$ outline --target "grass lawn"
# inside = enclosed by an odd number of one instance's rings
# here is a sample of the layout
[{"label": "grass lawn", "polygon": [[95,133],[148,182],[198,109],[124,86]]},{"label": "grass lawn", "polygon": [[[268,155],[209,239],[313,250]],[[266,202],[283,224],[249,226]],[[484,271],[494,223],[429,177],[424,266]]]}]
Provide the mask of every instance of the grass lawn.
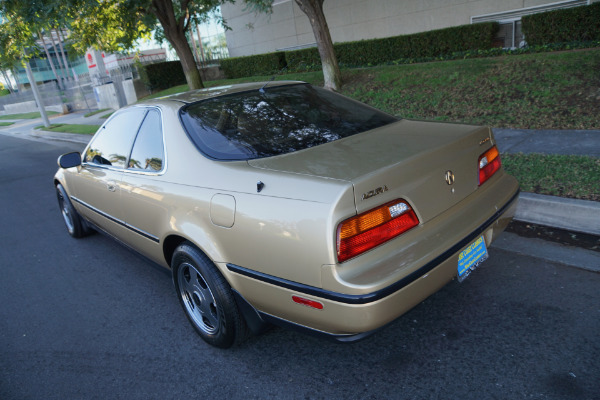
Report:
[{"label": "grass lawn", "polygon": [[63,132],[70,133],[85,134],[92,135],[99,129],[100,125],[71,124],[52,124],[48,129],[43,126],[39,126],[35,128],[37,129],[54,132]]},{"label": "grass lawn", "polygon": [[600,201],[600,158],[579,156],[529,154],[502,154],[502,163],[506,171],[517,178],[523,191],[564,197]]},{"label": "grass lawn", "polygon": [[89,112],[84,115],[85,118],[104,112],[110,110],[109,108],[103,108],[105,109],[101,109]]},{"label": "grass lawn", "polygon": [[106,119],[111,116],[114,112],[113,110],[112,112],[110,112],[106,114],[101,116],[100,118],[105,119]]},{"label": "grass lawn", "polygon": [[5,126],[9,126],[14,124],[14,122],[0,122],[0,127]]},{"label": "grass lawn", "polygon": [[[28,112],[30,113],[9,114],[0,116],[0,120],[5,120],[10,119],[8,120],[17,119],[32,119],[41,118],[40,112]],[[59,114],[58,112],[50,111],[45,111],[48,116]]]}]

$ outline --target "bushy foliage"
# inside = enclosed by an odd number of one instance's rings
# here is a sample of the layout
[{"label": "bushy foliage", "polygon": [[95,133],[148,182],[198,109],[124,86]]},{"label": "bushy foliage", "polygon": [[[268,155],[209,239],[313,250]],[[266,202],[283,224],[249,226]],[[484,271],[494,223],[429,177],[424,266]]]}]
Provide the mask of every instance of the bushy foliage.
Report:
[{"label": "bushy foliage", "polygon": [[169,61],[159,63],[144,65],[142,66],[138,65],[138,72],[143,82],[150,91],[162,90],[174,86],[181,85],[186,83],[186,78],[180,61]]},{"label": "bushy foliage", "polygon": [[286,66],[286,58],[284,52],[274,52],[272,53],[262,54],[242,57],[238,57],[221,60],[221,67],[227,78],[235,78],[259,75],[264,75],[275,74],[277,73]]},{"label": "bushy foliage", "polygon": [[541,13],[522,17],[522,29],[526,40],[529,45],[543,45],[551,43],[581,41],[600,41],[600,3],[597,2],[590,5]]},{"label": "bushy foliage", "polygon": [[[311,48],[308,48],[299,50],[289,51],[285,53],[288,71],[292,72],[315,71],[321,69],[321,62],[318,50],[315,46]],[[334,48],[337,54],[336,44]],[[339,59],[338,62],[340,65]]]},{"label": "bushy foliage", "polygon": [[463,51],[471,49],[478,49],[483,50],[491,48],[494,36],[498,29],[498,24],[494,22],[488,22],[477,24],[465,25],[407,35],[378,39],[336,44],[335,48],[340,64],[350,66],[362,66],[383,64],[401,58],[434,57],[458,51]]}]

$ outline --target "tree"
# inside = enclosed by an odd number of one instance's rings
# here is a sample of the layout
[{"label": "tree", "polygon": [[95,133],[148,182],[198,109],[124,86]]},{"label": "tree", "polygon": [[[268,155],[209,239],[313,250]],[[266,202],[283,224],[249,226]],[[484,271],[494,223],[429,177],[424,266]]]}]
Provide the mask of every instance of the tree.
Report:
[{"label": "tree", "polygon": [[30,28],[35,28],[27,24],[24,19],[17,15],[5,12],[10,10],[2,0],[0,10],[4,16],[4,20],[0,27],[0,64],[10,64],[14,65],[18,62],[25,66],[28,79],[45,126],[49,128],[50,124],[44,106],[43,101],[38,90],[29,62],[32,54],[37,51],[33,30]]},{"label": "tree", "polygon": [[23,0],[0,0],[3,9],[8,8],[26,22],[41,29],[47,27],[66,27],[70,32],[73,49],[82,55],[90,47],[109,52],[127,51],[133,48],[139,38],[148,37],[155,28],[159,28],[164,36],[175,50],[180,59],[190,90],[204,87],[186,35],[192,24],[202,22],[222,2],[231,0],[63,0],[51,0],[30,2]]},{"label": "tree", "polygon": [[[307,16],[311,25],[315,38],[321,61],[324,78],[324,87],[331,90],[337,91],[341,89],[342,85],[342,81],[341,74],[333,46],[327,22],[323,12],[323,6],[324,0],[294,0],[299,7]],[[271,13],[272,11],[273,0],[245,0],[249,7],[255,11]]]},{"label": "tree", "polygon": [[77,3],[77,7],[70,7],[77,12],[72,14],[73,20],[71,28],[76,50],[83,51],[89,47],[93,47],[107,51],[122,51],[130,49],[135,45],[137,39],[145,35],[149,35],[154,28],[160,28],[159,36],[163,36],[175,50],[180,60],[190,89],[202,88],[203,84],[191,49],[186,36],[193,23],[199,23],[205,20],[224,0],[107,0],[100,2],[93,0],[68,0]]},{"label": "tree", "polygon": [[206,17],[210,11],[214,10],[221,2],[218,0],[205,0],[201,1],[181,0],[178,9],[174,8],[171,0],[152,0],[152,5],[148,10],[155,15],[163,28],[165,37],[175,50],[180,59],[187,82],[190,89],[194,89],[203,87],[202,81],[192,52],[185,33],[191,30],[192,23],[196,24],[200,22],[198,15]]}]

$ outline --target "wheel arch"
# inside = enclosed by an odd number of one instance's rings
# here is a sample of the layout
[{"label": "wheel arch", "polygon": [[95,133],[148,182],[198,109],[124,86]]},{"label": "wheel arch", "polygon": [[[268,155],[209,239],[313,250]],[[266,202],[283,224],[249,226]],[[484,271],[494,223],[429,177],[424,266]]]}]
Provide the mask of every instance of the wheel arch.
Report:
[{"label": "wheel arch", "polygon": [[164,238],[162,247],[164,259],[169,268],[172,268],[172,259],[173,255],[178,247],[182,244],[186,242],[193,246],[205,256],[214,264],[215,262],[213,257],[209,251],[197,241],[190,239],[189,235],[185,235],[180,233],[171,233]]},{"label": "wheel arch", "polygon": [[164,239],[163,244],[163,253],[166,264],[172,269],[172,258],[175,251],[182,243],[187,242],[191,243],[201,251],[199,247],[194,243],[181,235],[171,234]]}]

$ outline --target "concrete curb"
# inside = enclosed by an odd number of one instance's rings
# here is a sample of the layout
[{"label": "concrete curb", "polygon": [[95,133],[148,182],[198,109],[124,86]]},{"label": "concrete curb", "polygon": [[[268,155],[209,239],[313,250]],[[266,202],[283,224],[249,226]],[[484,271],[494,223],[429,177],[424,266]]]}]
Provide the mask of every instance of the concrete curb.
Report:
[{"label": "concrete curb", "polygon": [[600,236],[600,202],[572,199],[529,193],[521,193],[519,196],[519,201],[516,213],[514,219],[519,221],[552,227],[577,232]]},{"label": "concrete curb", "polygon": [[522,237],[512,233],[504,232],[492,243],[491,248],[496,248],[540,259],[551,262],[595,272],[600,272],[600,253],[577,247],[548,242],[542,239]]}]

